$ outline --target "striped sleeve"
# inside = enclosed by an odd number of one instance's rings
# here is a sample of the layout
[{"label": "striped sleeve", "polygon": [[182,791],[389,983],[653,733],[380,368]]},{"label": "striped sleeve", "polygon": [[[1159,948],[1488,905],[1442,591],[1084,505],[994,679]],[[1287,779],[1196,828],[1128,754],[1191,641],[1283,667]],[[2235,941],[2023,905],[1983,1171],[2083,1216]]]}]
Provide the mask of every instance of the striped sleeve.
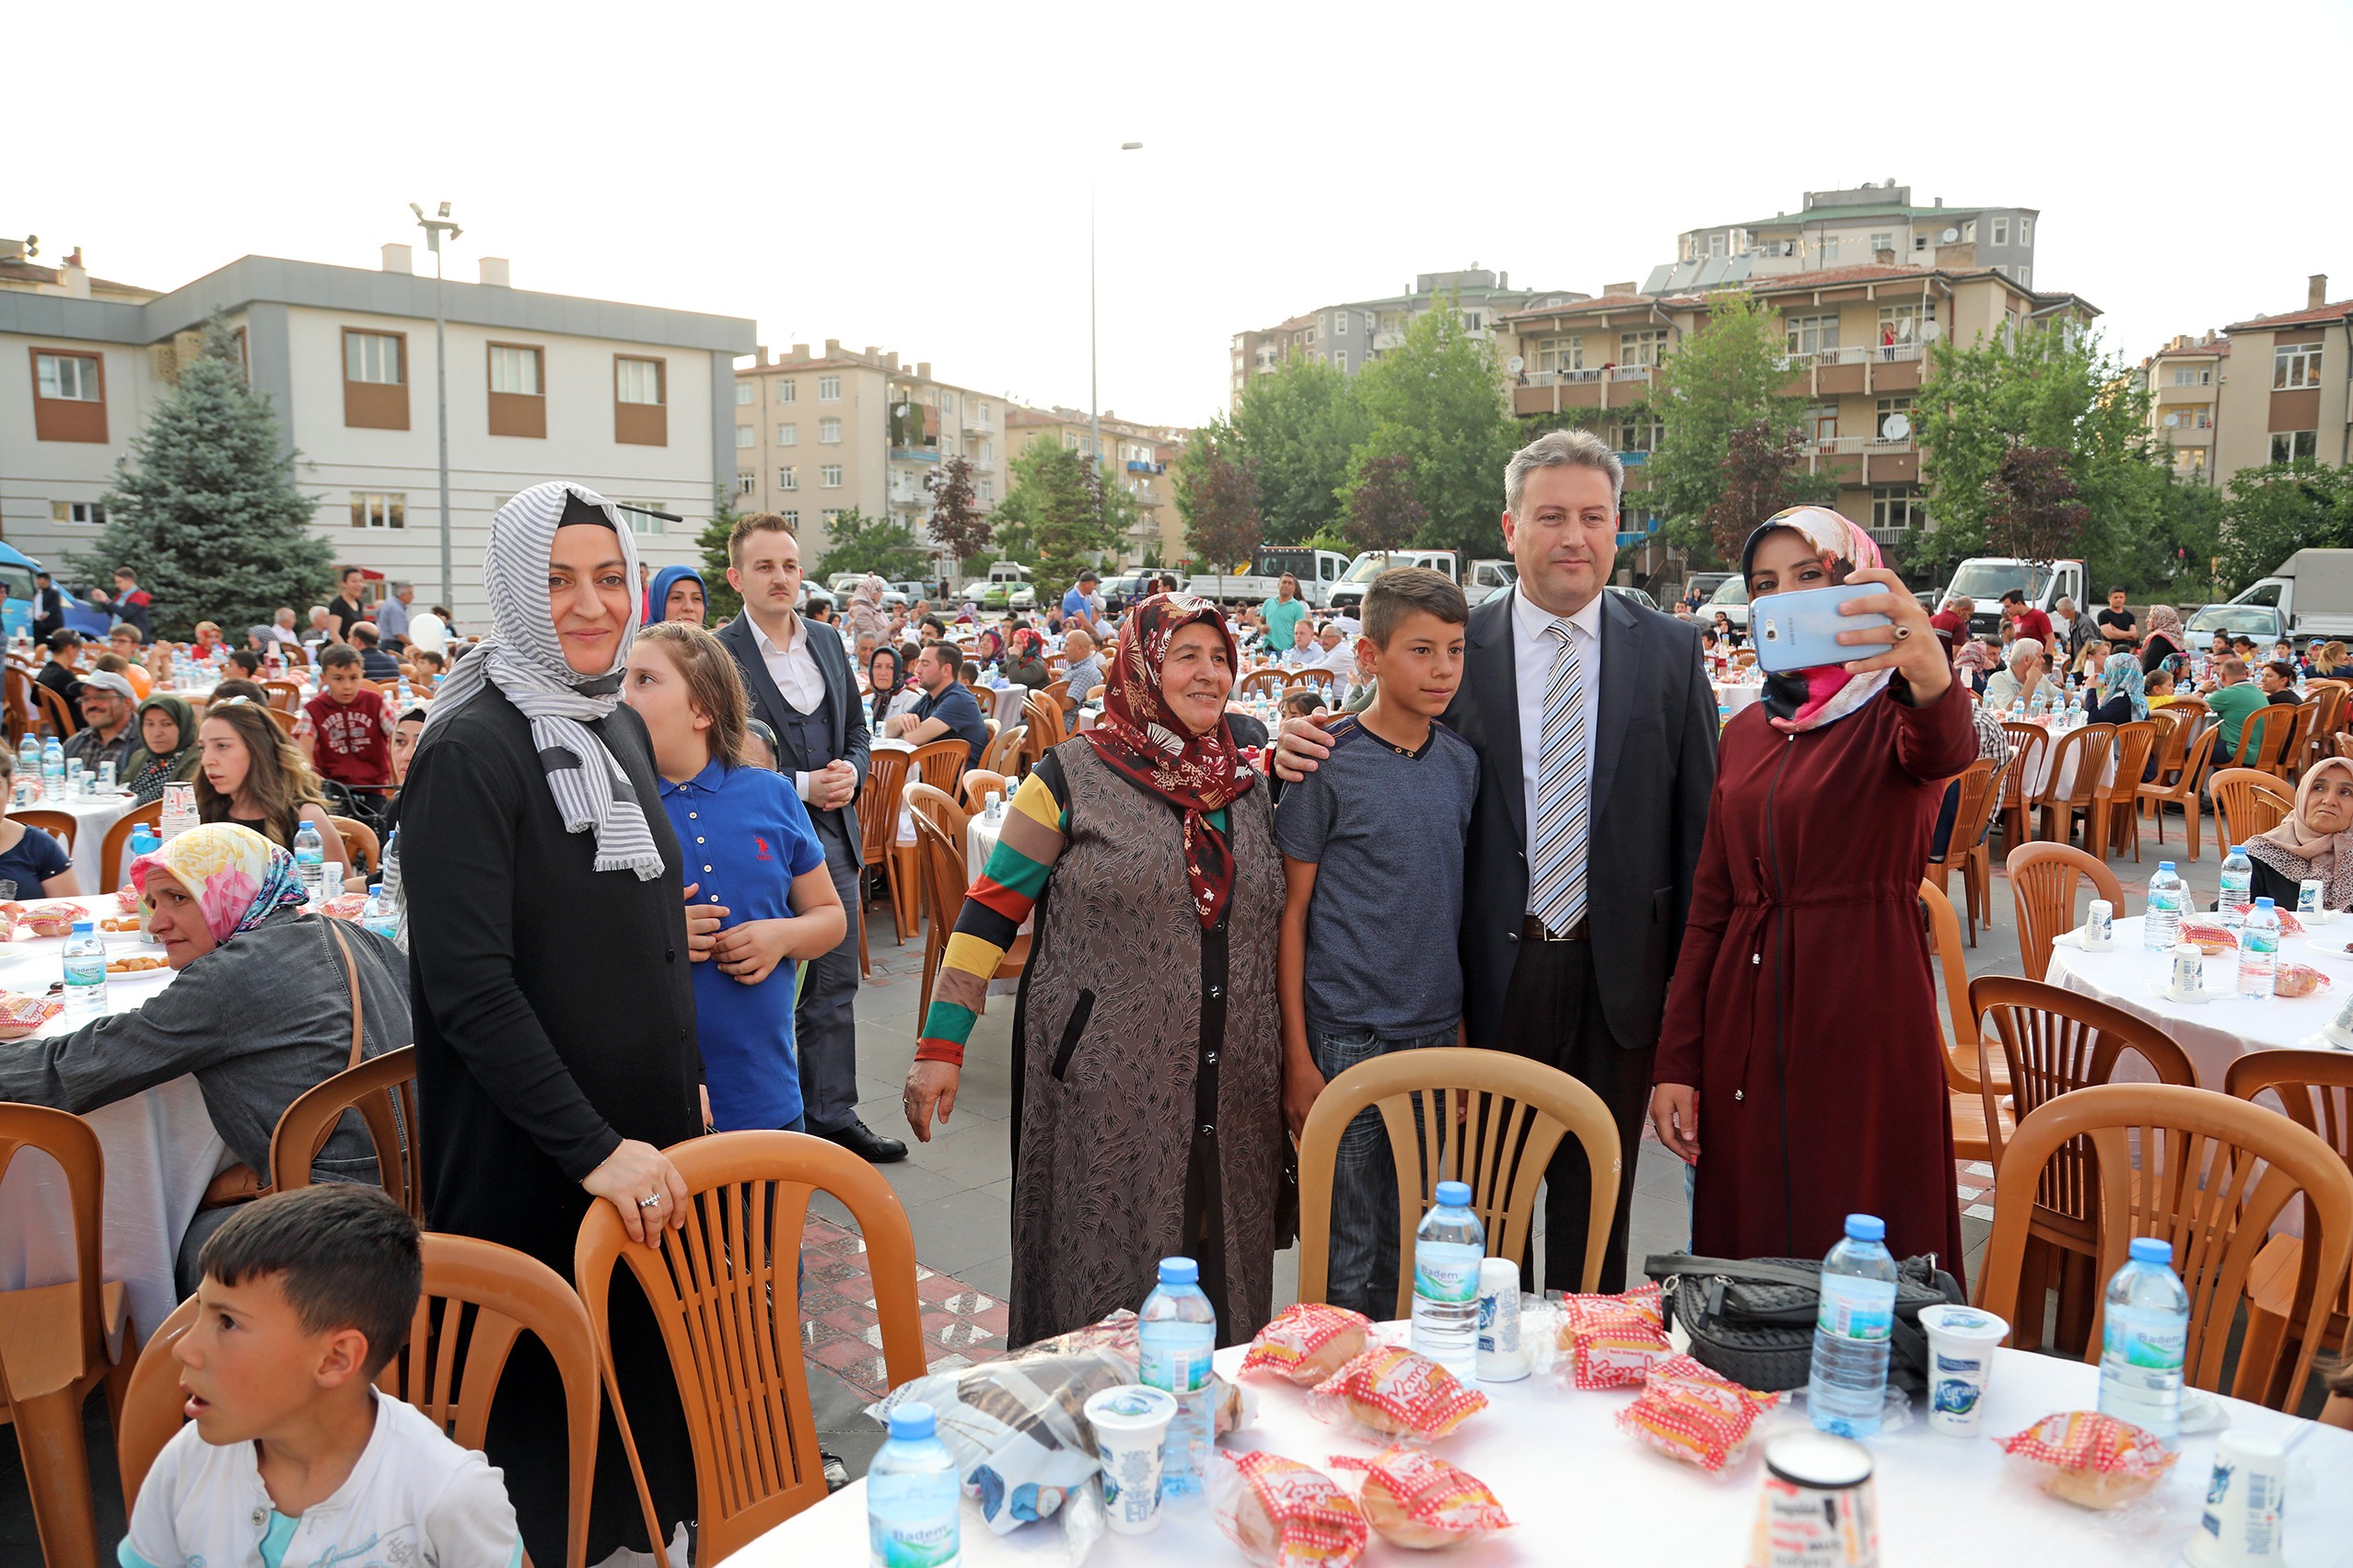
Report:
[{"label": "striped sleeve", "polygon": [[986,987],[1042,893],[1066,840],[1068,826],[1067,789],[1056,760],[1048,754],[1022,783],[1009,805],[1002,832],[980,876],[972,885],[946,947],[918,1042],[916,1059],[961,1064],[971,1030],[984,1004]]}]

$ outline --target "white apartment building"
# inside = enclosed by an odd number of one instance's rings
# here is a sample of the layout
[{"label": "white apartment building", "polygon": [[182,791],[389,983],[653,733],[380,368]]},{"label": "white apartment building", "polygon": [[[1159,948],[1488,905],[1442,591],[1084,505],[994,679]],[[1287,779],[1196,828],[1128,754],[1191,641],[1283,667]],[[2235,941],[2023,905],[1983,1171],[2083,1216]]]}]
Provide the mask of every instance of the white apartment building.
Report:
[{"label": "white apartment building", "polygon": [[[90,546],[112,472],[217,307],[242,337],[250,382],[271,399],[296,459],[295,482],[317,502],[314,527],[344,562],[415,583],[420,604],[441,598],[433,278],[415,274],[409,245],[385,245],[380,272],[250,255],[167,294],[95,282],[77,263],[49,270],[0,252],[0,361],[26,354],[27,380],[0,374],[0,536],[43,562]],[[696,538],[737,470],[728,408],[736,357],[755,348],[752,320],[515,290],[504,259],[482,259],[479,282],[446,283],[451,558],[457,616],[478,627],[487,618],[480,570],[491,514],[516,492],[551,477],[575,480],[618,502],[632,504],[641,556],[654,566],[697,560]]]}]

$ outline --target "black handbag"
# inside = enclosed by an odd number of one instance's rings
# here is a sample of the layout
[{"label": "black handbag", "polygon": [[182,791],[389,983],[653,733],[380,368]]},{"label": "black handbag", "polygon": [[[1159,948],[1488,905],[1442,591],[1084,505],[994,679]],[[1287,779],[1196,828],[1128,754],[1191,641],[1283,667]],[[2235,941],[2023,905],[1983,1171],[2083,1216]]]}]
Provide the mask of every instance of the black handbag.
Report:
[{"label": "black handbag", "polygon": [[[1645,1260],[1644,1272],[1662,1286],[1662,1308],[1668,1322],[1683,1327],[1695,1359],[1751,1389],[1771,1392],[1804,1388],[1810,1377],[1814,1330],[1819,1312],[1821,1262],[1805,1259],[1725,1260],[1678,1253],[1655,1254]],[[1917,1393],[1926,1388],[1927,1342],[1916,1318],[1923,1308],[1942,1303],[1965,1305],[1961,1285],[1930,1254],[1900,1261],[1889,1372],[1889,1383]]]}]

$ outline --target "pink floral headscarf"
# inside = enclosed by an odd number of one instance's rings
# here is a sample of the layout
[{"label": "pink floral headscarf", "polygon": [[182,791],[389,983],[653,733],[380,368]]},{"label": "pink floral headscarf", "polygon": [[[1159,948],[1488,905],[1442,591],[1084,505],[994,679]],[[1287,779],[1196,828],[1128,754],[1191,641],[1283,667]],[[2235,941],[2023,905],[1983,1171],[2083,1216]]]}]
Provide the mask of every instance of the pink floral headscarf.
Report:
[{"label": "pink floral headscarf", "polygon": [[[1762,703],[1774,727],[1789,734],[1823,726],[1855,712],[1885,687],[1893,672],[1885,668],[1858,677],[1840,665],[1829,665],[1768,677]],[[1748,579],[1756,551],[1764,539],[1776,529],[1791,528],[1813,545],[1835,581],[1844,581],[1853,569],[1882,567],[1882,555],[1868,532],[1839,513],[1816,505],[1803,505],[1783,509],[1756,527],[1742,548],[1742,580]],[[1858,648],[1857,657],[1870,656],[1872,649]]]},{"label": "pink floral headscarf", "polygon": [[192,895],[216,944],[253,929],[282,907],[304,903],[306,895],[290,853],[250,830],[232,823],[210,823],[181,832],[153,853],[134,859],[129,872],[134,888],[144,896],[149,870],[159,867],[180,881]]}]

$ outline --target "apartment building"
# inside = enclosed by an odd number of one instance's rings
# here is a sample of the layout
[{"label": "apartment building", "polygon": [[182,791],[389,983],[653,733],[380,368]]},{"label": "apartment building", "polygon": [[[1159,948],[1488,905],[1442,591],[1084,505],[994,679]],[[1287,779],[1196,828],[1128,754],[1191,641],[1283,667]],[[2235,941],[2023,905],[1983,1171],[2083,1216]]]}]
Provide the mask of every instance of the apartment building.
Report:
[{"label": "apartment building", "polygon": [[1276,326],[1236,334],[1230,342],[1230,403],[1237,406],[1249,381],[1299,356],[1318,360],[1351,377],[1399,343],[1414,319],[1450,297],[1472,334],[1489,339],[1502,316],[1536,305],[1561,305],[1588,297],[1569,291],[1513,290],[1508,273],[1474,269],[1417,275],[1412,291],[1389,297],[1340,302],[1283,321]]},{"label": "apartment building", "polygon": [[1927,265],[1939,247],[1974,246],[1976,263],[2031,289],[2039,209],[2010,206],[1947,206],[1942,196],[1916,206],[1910,188],[1890,180],[1882,183],[1803,193],[1798,212],[1687,230],[1678,236],[1675,262],[1653,271],[1644,292],[1664,293],[1866,264]]},{"label": "apartment building", "polygon": [[[0,246],[0,357],[26,354],[27,381],[0,375],[0,535],[45,562],[89,546],[104,518],[102,498],[128,446],[199,344],[205,318],[218,307],[241,338],[250,382],[272,400],[296,462],[295,481],[317,504],[313,526],[344,561],[418,584],[420,598],[439,598],[440,530],[434,327],[436,280],[416,275],[409,245],[389,244],[379,271],[250,255],[170,292],[158,292],[92,279],[76,254],[52,269]],[[479,570],[492,512],[518,491],[552,477],[570,478],[641,510],[629,512],[644,558],[655,564],[691,562],[721,484],[735,471],[724,409],[737,355],[753,348],[751,320],[517,290],[506,259],[482,258],[478,281],[441,285],[447,321],[450,551],[458,616],[479,624],[486,611]]]},{"label": "apartment building", "polygon": [[2169,464],[2179,476],[2207,478],[2214,473],[2219,395],[2231,350],[2231,339],[2209,331],[2199,337],[2177,336],[2142,366],[2142,375],[2150,398],[2149,420],[2152,437],[2166,452]]},{"label": "apartment building", "polygon": [[2211,484],[2225,485],[2242,470],[2280,462],[2311,461],[2341,466],[2353,459],[2353,300],[2329,302],[2326,273],[2309,276],[2303,308],[2240,320],[2219,331],[2176,337],[2139,365],[2139,377],[2150,395],[2150,432],[2179,474],[2204,476]]},{"label": "apartment building", "polygon": [[[1741,285],[1778,309],[1786,337],[1790,393],[1806,398],[1802,418],[1809,468],[1838,479],[1837,509],[1891,540],[1928,524],[1921,492],[1914,411],[1928,344],[1948,334],[1965,343],[2036,320],[2091,319],[2096,309],[2073,295],[2035,293],[1992,268],[1972,266],[1964,250],[1943,247],[1951,267],[1860,266],[1753,279]],[[1683,339],[1706,325],[1709,295],[1606,291],[1602,296],[1555,308],[1540,307],[1505,319],[1523,367],[1514,374],[1514,410],[1522,414],[1581,413],[1619,453],[1630,474],[1622,529],[1652,532],[1658,518],[1641,501],[1641,470],[1664,431],[1651,402],[1658,377]]]},{"label": "apartment building", "polygon": [[[1174,504],[1172,466],[1188,432],[1177,427],[1146,425],[1105,412],[1099,417],[1104,480],[1124,489],[1138,505],[1138,518],[1107,558],[1107,563],[1135,567],[1151,557],[1170,566],[1190,558],[1182,519]],[[1008,456],[1016,456],[1034,441],[1047,440],[1083,454],[1094,449],[1094,418],[1082,410],[1017,408],[1007,418]]]},{"label": "apartment building", "polygon": [[801,343],[774,358],[763,344],[735,377],[735,463],[739,508],[775,511],[796,524],[805,563],[813,573],[830,547],[833,519],[853,508],[868,518],[889,517],[910,525],[926,547],[934,498],[930,482],[949,457],[961,455],[972,464],[975,504],[985,512],[1004,494],[1008,402],[1003,397],[936,379],[929,361],[903,364],[898,354],[873,347],[853,352],[828,339],[821,354]]}]

